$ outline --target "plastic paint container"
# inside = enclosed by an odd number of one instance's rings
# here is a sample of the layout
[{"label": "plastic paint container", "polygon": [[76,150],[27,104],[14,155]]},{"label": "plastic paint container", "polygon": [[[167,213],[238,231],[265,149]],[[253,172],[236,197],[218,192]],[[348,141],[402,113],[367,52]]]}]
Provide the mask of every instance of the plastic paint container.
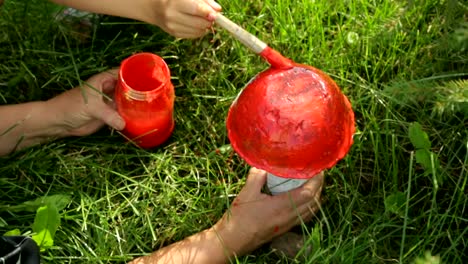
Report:
[{"label": "plastic paint container", "polygon": [[137,53],[125,59],[121,64],[115,95],[115,99],[118,111],[127,124],[122,133],[142,148],[151,148],[163,144],[170,136],[174,128],[174,124],[173,111],[175,94],[173,85],[170,80],[170,72],[168,67],[164,60],[155,54],[149,53]]}]

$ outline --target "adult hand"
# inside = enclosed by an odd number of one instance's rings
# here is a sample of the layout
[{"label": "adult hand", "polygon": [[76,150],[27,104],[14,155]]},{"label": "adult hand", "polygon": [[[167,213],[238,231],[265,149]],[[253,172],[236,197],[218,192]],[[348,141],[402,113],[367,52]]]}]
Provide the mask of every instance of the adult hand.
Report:
[{"label": "adult hand", "polygon": [[224,245],[233,254],[242,255],[255,249],[265,243],[270,241],[275,237],[284,233],[299,223],[309,221],[320,206],[320,197],[324,179],[323,172],[317,175],[300,187],[289,192],[273,196],[261,193],[261,189],[264,185],[266,181],[266,172],[252,167],[249,173],[246,184],[232,204],[230,210],[227,211],[219,222],[213,227],[223,241]]},{"label": "adult hand", "polygon": [[118,114],[110,100],[112,96],[116,83],[118,74],[118,70],[115,69],[95,75],[90,78],[80,87],[76,87],[61,94],[47,101],[49,111],[55,111],[59,121],[63,129],[63,136],[85,136],[93,133],[106,124],[118,130],[122,130],[125,126],[125,122]]},{"label": "adult hand", "polygon": [[156,25],[168,33],[179,38],[195,38],[200,37],[206,34],[212,25],[216,12],[221,11],[221,6],[213,0],[150,0],[151,6],[149,10],[152,13],[148,15],[148,22]]}]

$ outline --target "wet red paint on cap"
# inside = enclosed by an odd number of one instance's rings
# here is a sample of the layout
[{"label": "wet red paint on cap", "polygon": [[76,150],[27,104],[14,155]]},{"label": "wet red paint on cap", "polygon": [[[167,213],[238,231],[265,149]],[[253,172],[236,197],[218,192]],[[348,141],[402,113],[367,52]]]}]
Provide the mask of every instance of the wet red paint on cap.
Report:
[{"label": "wet red paint on cap", "polygon": [[265,170],[279,177],[305,179],[312,177],[325,169],[332,167],[347,154],[353,142],[354,126],[354,115],[350,103],[330,77],[318,69],[305,65],[293,64],[295,67],[271,68],[261,73],[248,83],[231,106],[227,119],[228,134],[231,144],[238,154],[252,166]]}]

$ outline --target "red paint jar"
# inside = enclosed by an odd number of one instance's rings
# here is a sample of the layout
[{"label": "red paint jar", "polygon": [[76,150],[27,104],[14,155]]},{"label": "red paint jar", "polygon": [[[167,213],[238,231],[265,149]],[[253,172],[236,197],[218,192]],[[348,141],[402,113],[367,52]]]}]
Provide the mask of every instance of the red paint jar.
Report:
[{"label": "red paint jar", "polygon": [[170,80],[170,72],[168,67],[164,60],[155,54],[149,53],[137,53],[125,59],[121,64],[115,95],[115,100],[118,112],[126,122],[123,134],[142,148],[150,148],[155,147],[165,142],[170,136],[174,128],[173,108],[175,95],[173,86]]}]

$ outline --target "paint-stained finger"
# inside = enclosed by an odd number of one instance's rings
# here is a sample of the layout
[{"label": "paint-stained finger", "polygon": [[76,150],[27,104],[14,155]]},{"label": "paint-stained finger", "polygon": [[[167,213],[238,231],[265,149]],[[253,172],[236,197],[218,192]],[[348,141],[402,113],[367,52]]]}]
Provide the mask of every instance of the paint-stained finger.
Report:
[{"label": "paint-stained finger", "polygon": [[266,171],[252,167],[249,172],[246,183],[245,190],[247,191],[260,192],[266,181],[267,175]]}]

